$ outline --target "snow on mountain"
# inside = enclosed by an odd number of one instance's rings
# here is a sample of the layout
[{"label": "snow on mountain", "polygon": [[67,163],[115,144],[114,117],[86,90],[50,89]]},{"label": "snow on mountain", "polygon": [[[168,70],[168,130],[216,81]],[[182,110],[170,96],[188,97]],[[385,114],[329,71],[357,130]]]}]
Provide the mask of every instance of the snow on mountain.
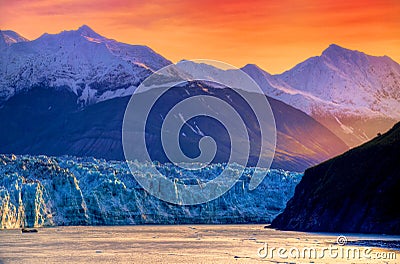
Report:
[{"label": "snow on mountain", "polygon": [[36,86],[53,87],[57,88],[66,87],[78,95],[81,103],[88,104],[131,94],[141,82],[153,72],[172,63],[146,46],[124,44],[101,36],[85,25],[76,30],[64,31],[58,34],[45,34],[35,40],[15,43],[0,49],[0,99],[5,100],[19,92]]},{"label": "snow on mountain", "polygon": [[[372,117],[381,116],[400,119],[400,65],[386,56],[382,57],[369,56],[361,52],[348,50],[332,44],[318,57],[311,58],[282,74],[278,75],[272,75],[253,64],[248,64],[241,69],[249,75],[260,87],[265,94],[289,104],[311,115],[325,113],[334,114],[363,115]],[[209,79],[214,81],[213,75],[229,83],[241,84],[235,69],[223,70],[208,64],[183,61],[185,63],[177,63],[182,71],[189,71],[203,77],[203,72],[213,72]]]},{"label": "snow on mountain", "polygon": [[288,84],[265,71],[256,65],[252,64],[248,64],[241,69],[249,75],[259,86],[264,93],[276,99],[280,100],[301,110],[308,114],[312,113],[312,102],[319,102],[325,105],[331,105],[330,101],[325,101],[313,95],[313,94],[296,89],[288,85]]},{"label": "snow on mountain", "polygon": [[[264,93],[271,97],[282,101],[308,114],[331,130],[350,146],[355,146],[375,136],[377,132],[382,132],[391,127],[400,117],[400,65],[387,56],[379,57],[367,55],[361,52],[350,50],[331,44],[320,56],[313,57],[299,64],[293,68],[279,75],[271,75],[255,65],[249,64],[242,68],[261,88]],[[58,34],[45,34],[33,41],[29,41],[12,31],[1,31],[0,38],[0,102],[8,99],[18,93],[36,87],[67,89],[75,93],[80,104],[87,105],[114,98],[131,95],[140,83],[155,71],[172,63],[145,46],[124,44],[100,35],[85,25],[76,30],[64,31]],[[174,75],[193,80],[207,72],[211,81],[222,81],[246,90],[246,80],[241,80],[235,69],[218,69],[218,63],[211,65],[182,61],[174,69]],[[220,87],[215,83],[208,83],[214,87]]]},{"label": "snow on mountain", "polygon": [[[269,96],[291,104],[292,105],[299,105],[303,104],[305,106],[304,101],[311,101],[315,99],[312,95],[306,93],[292,88],[282,81],[253,64],[249,64],[244,67],[241,70],[248,74],[258,85],[261,89],[262,92]],[[228,86],[244,90],[248,90],[247,84],[247,80],[240,79],[244,76],[237,73],[238,69],[224,69],[218,68],[218,64],[209,65],[200,61],[199,62],[187,61],[186,60],[177,63],[177,68],[186,73],[190,72],[191,78],[193,79],[197,79],[204,76],[208,78],[207,80],[217,83],[207,83],[216,88],[223,88],[226,86],[216,84],[220,81],[223,81]],[[301,109],[304,111],[305,107],[298,107],[296,108]],[[297,102],[297,104],[293,104],[293,102]]]},{"label": "snow on mountain", "polygon": [[274,77],[288,86],[299,91],[303,98],[297,100],[284,98],[283,96],[278,98],[306,112],[331,130],[351,147],[356,146],[376,136],[377,133],[384,132],[400,119],[400,65],[386,56],[381,57],[373,56],[357,51],[346,49],[336,45],[331,45],[319,56],[313,57],[299,64],[290,70]]},{"label": "snow on mountain", "polygon": [[338,136],[350,147],[358,145],[372,138],[378,133],[389,129],[396,121],[400,120],[400,65],[387,56],[379,57],[367,55],[361,52],[350,50],[331,44],[320,56],[310,58],[291,69],[279,75],[271,75],[254,65],[247,65],[242,69],[253,78],[267,95],[282,101],[303,111],[322,123]]},{"label": "snow on mountain", "polygon": [[10,30],[0,30],[0,48],[3,44],[8,45],[9,45],[20,42],[25,42],[30,40],[27,39],[15,32]]},{"label": "snow on mountain", "polygon": [[[319,56],[313,57],[299,64],[292,69],[278,75],[272,75],[253,64],[248,64],[241,69],[249,75],[260,87],[263,92],[271,97],[282,101],[303,111],[325,125],[350,146],[355,146],[373,137],[378,133],[390,128],[400,117],[400,65],[387,56],[379,57],[367,55],[361,52],[349,50],[335,45],[331,45]],[[240,85],[242,89],[246,89],[246,83],[239,79],[235,69],[219,69],[213,65],[183,61],[177,65],[182,71],[189,70],[195,77],[204,75],[204,72],[212,72],[219,80],[223,80],[228,84]]]},{"label": "snow on mountain", "polygon": [[[283,210],[288,200],[292,197],[296,185],[300,180],[303,174],[279,170],[264,170],[267,175],[259,187],[252,191],[247,190],[253,168],[246,168],[243,176],[228,192],[215,200],[203,204],[192,206],[179,206],[162,201],[147,193],[132,176],[125,162],[108,162],[91,158],[28,156],[0,155],[0,225],[0,229],[11,228],[68,225],[114,225],[147,224],[222,223],[226,224],[237,223],[268,223]],[[211,179],[220,173],[223,168],[221,164],[213,164],[211,167],[198,173],[194,171],[184,173],[175,167],[164,165],[158,166],[160,170],[171,179],[178,180],[184,184],[192,184]],[[146,163],[135,163],[138,169],[137,174],[146,177],[152,176],[149,168],[157,165]]]},{"label": "snow on mountain", "polygon": [[[31,42],[12,31],[0,31],[0,69],[0,99],[5,100],[17,93],[35,86],[66,87],[79,96],[80,102],[87,104],[132,94],[138,85],[153,72],[171,63],[167,60],[146,46],[124,44],[100,35],[84,24],[79,30],[65,31],[58,34],[45,34]],[[281,100],[303,111],[312,116],[328,114],[333,115],[340,119],[340,115],[381,116],[400,119],[400,65],[386,56],[382,57],[369,56],[361,52],[344,49],[336,45],[331,45],[320,56],[311,58],[299,64],[292,69],[279,75],[271,75],[255,65],[249,64],[241,69],[254,79],[266,94],[276,99]],[[178,64],[178,68],[183,72],[199,73],[200,76],[204,76],[204,71],[211,72],[210,81],[216,76],[228,83],[242,84],[234,69],[222,70],[214,66],[201,63],[192,63],[185,61]]]},{"label": "snow on mountain", "polygon": [[[371,56],[361,52],[350,50],[334,45],[330,45],[320,56],[311,58],[299,64],[292,69],[276,76],[276,78],[284,82],[290,87],[311,95],[321,100],[313,102],[307,112],[312,115],[324,112],[343,114],[343,109],[347,115],[376,115],[400,119],[400,65],[386,56],[381,57]],[[323,104],[327,102],[330,104]]]}]

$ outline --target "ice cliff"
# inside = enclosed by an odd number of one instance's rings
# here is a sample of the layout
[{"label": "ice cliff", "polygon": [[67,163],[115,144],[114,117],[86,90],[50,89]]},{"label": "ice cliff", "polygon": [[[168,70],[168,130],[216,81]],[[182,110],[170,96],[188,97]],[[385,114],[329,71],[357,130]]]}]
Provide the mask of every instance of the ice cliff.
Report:
[{"label": "ice cliff", "polygon": [[[120,225],[143,224],[226,223],[269,223],[283,210],[288,200],[292,197],[296,185],[300,180],[303,174],[279,170],[264,170],[267,175],[261,185],[254,191],[248,191],[248,185],[253,168],[246,168],[241,178],[232,189],[217,199],[204,204],[191,206],[180,206],[167,203],[150,195],[139,185],[131,174],[126,163],[118,161],[108,161],[90,158],[32,156],[0,155],[0,228],[38,227],[43,226],[72,225]],[[149,166],[155,166],[168,177],[177,178],[182,181],[193,182],[193,179],[204,181],[209,180],[218,175],[223,168],[223,164],[214,164],[200,174],[185,172],[171,165],[144,164],[137,164],[139,174],[148,175]]]}]

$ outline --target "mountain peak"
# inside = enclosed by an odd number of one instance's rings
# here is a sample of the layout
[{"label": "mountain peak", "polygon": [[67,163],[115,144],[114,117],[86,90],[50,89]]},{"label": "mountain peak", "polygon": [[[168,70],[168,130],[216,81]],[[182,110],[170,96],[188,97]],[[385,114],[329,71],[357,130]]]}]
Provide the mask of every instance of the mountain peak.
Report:
[{"label": "mountain peak", "polygon": [[329,47],[322,52],[322,55],[328,55],[326,56],[332,55],[336,55],[345,53],[350,52],[355,52],[355,51],[348,49],[342,47],[336,44],[330,44]]},{"label": "mountain peak", "polygon": [[245,66],[240,69],[249,74],[254,73],[261,73],[262,75],[266,75],[271,76],[271,74],[269,74],[269,73],[265,71],[257,65],[255,64],[246,64]]},{"label": "mountain peak", "polygon": [[77,29],[79,30],[92,30],[88,25],[84,24]]},{"label": "mountain peak", "polygon": [[262,70],[258,65],[254,64],[250,64],[252,63],[248,64],[247,64],[243,67],[241,68],[246,69],[244,68],[253,69]]},{"label": "mountain peak", "polygon": [[[99,35],[88,26],[84,25],[78,28],[66,30],[53,34],[44,34],[37,39],[18,45],[12,43],[11,47],[18,46],[18,48],[7,49],[10,45],[5,42],[5,33],[0,31],[0,103],[19,93],[24,89],[29,89],[44,81],[46,86],[53,88],[64,87],[77,95],[79,103],[89,104],[132,94],[138,85],[154,71],[172,63],[146,46],[125,44]],[[6,65],[15,61],[11,69]],[[29,69],[26,75],[22,76],[26,69]],[[20,37],[14,41],[23,41]],[[17,79],[16,83],[10,82]]]},{"label": "mountain peak", "polygon": [[84,24],[85,25],[83,25],[76,30],[76,32],[80,33],[81,35],[89,37],[102,37],[97,33],[93,30],[93,29],[88,26]]},{"label": "mountain peak", "polygon": [[341,46],[334,43],[333,43],[329,45],[327,49],[343,50],[349,50]]},{"label": "mountain peak", "polygon": [[14,31],[10,30],[0,30],[0,42],[4,43],[9,46],[9,45],[20,42],[23,42],[30,41]]}]

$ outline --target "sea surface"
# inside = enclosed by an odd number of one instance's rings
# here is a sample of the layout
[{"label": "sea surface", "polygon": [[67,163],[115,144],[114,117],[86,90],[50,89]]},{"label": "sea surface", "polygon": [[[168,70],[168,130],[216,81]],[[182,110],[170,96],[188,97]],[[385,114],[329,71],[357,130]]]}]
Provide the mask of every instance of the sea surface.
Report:
[{"label": "sea surface", "polygon": [[[39,228],[37,233],[23,233],[17,229],[0,231],[0,263],[141,263],[252,263],[256,262],[265,263],[400,263],[399,236],[351,234],[311,233],[273,230],[263,225],[137,225],[135,226],[75,226],[44,228]],[[340,241],[343,245],[338,245],[338,236]]]}]

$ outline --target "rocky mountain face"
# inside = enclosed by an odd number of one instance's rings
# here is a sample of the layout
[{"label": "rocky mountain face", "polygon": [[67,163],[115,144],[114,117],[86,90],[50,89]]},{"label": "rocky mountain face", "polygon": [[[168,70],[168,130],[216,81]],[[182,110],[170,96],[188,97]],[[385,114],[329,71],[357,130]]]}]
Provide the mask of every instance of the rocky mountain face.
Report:
[{"label": "rocky mountain face", "polygon": [[[25,93],[21,93],[7,100],[0,109],[0,118],[2,122],[0,129],[0,145],[3,153],[32,154],[91,156],[113,160],[124,160],[121,137],[123,117],[130,97],[119,97],[82,108],[76,104],[77,95],[67,90],[57,90],[46,88],[35,88]],[[277,133],[277,144],[275,157],[272,166],[278,168],[294,171],[300,171],[345,151],[347,147],[342,141],[326,128],[304,113],[292,107],[272,98],[268,98],[275,118]],[[166,158],[160,142],[163,120],[171,105],[190,96],[203,95],[210,95],[218,97],[232,105],[240,113],[247,113],[246,104],[232,90],[208,87],[204,83],[190,82],[191,88],[185,86],[175,90],[163,97],[163,101],[159,103],[153,118],[148,121],[149,131],[147,137],[150,155],[154,161],[169,162]],[[190,121],[180,137],[182,149],[194,155],[198,152],[198,143],[203,134],[212,136],[216,140],[219,151],[214,162],[227,162],[226,156],[230,154],[230,138],[225,136],[224,129],[206,119]],[[257,132],[258,121],[254,116],[246,115],[245,120],[254,144],[263,140]],[[255,165],[259,156],[256,149],[252,149],[250,155],[250,165]],[[197,127],[201,130],[196,133],[189,127]],[[145,93],[154,92],[150,90]]]},{"label": "rocky mountain face", "polygon": [[399,190],[400,186],[399,170],[400,166],[400,123],[398,123],[386,133],[378,136],[372,140],[339,156],[314,167],[307,169],[301,181],[296,188],[294,196],[288,203],[286,209],[272,223],[273,227],[286,230],[371,233],[400,234],[400,213],[397,207],[397,202],[400,198]]},{"label": "rocky mountain face", "polygon": [[[0,224],[0,228],[11,228],[68,225],[118,225],[141,224],[173,224],[196,223],[208,224],[215,223],[261,223],[270,222],[278,213],[282,211],[287,201],[293,194],[294,188],[301,178],[302,174],[278,170],[264,171],[267,175],[259,187],[251,192],[247,189],[252,172],[252,168],[246,168],[245,173],[232,189],[217,199],[204,204],[191,206],[178,206],[164,202],[148,194],[136,181],[131,174],[125,162],[109,162],[92,158],[84,158],[62,157],[0,155]],[[208,180],[219,174],[223,167],[221,164],[214,164],[198,176],[195,172],[182,174],[175,167],[168,165],[158,165],[158,169],[164,171],[168,177],[181,180],[193,178],[201,180]],[[149,175],[149,168],[157,165],[146,163],[137,163],[138,174]]]}]

